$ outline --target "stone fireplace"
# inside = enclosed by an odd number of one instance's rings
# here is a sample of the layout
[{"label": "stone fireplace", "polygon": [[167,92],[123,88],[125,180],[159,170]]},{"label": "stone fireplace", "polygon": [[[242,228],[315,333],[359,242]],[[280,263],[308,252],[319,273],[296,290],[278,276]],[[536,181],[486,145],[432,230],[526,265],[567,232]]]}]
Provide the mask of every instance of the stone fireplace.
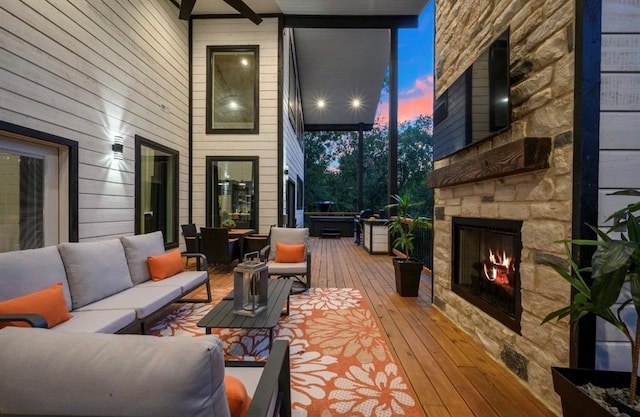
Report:
[{"label": "stone fireplace", "polygon": [[[498,176],[482,177],[483,167],[496,165],[494,155],[501,155],[507,149],[524,149],[527,138],[498,146],[498,139],[485,142],[436,163],[435,174],[428,179],[435,182],[434,232],[436,243],[434,249],[434,305],[480,343],[489,354],[519,377],[542,399],[553,407],[557,407],[549,367],[567,363],[569,356],[568,325],[562,322],[540,325],[546,314],[567,304],[570,296],[569,286],[557,276],[548,263],[563,264],[564,248],[558,241],[571,236],[572,143],[570,134],[562,133],[539,143],[544,151],[538,152],[542,165],[532,162],[528,168],[518,169],[513,165]],[[536,152],[530,149],[522,152],[523,167],[528,165],[527,159],[537,159]],[[506,257],[513,257],[507,269],[491,271],[492,264],[503,265]],[[472,258],[462,262],[459,256],[472,253]],[[485,265],[491,279],[483,277]],[[476,168],[464,169],[467,164]]]},{"label": "stone fireplace", "polygon": [[480,309],[510,329],[520,334],[521,303],[519,266],[522,247],[521,238],[522,221],[453,217],[452,289],[455,293]]},{"label": "stone fireplace", "polygon": [[[484,2],[482,8],[473,2],[436,0],[436,42],[434,122],[434,170],[427,177],[428,186],[434,189],[434,256],[433,269],[434,305],[483,346],[487,353],[514,373],[542,400],[558,411],[559,403],[553,389],[550,367],[569,363],[569,326],[566,320],[540,325],[549,312],[567,305],[571,295],[569,286],[547,264],[565,262],[564,246],[557,242],[572,236],[574,132],[574,61],[574,2],[555,0],[541,2]],[[484,91],[476,77],[481,76],[487,49],[491,56],[505,57],[508,64],[508,89],[492,92],[489,82],[489,102],[475,101],[476,93]],[[485,225],[515,221],[520,233],[512,238],[493,235],[493,231],[466,230],[467,236],[459,236],[460,219],[478,219]],[[490,259],[489,249],[494,252],[492,264],[503,265],[505,257],[513,256],[515,264],[487,273],[494,281],[484,277],[484,267]],[[498,98],[509,104],[508,119],[496,124],[496,108],[491,106]],[[486,124],[477,113],[478,106],[490,107],[484,113],[495,114]],[[455,259],[464,251],[472,253],[474,259],[466,261]],[[513,246],[513,255],[498,246]],[[490,58],[490,66],[503,64]]]}]

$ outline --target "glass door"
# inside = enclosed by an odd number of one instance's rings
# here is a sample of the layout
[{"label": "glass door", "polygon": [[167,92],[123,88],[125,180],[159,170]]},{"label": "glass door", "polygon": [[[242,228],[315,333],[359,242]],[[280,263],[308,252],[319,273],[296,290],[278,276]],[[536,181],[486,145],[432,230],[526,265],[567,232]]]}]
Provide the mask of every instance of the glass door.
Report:
[{"label": "glass door", "polygon": [[237,157],[207,157],[207,226],[220,226],[224,220],[233,220],[236,228],[257,229],[258,225],[257,220],[257,158]]}]

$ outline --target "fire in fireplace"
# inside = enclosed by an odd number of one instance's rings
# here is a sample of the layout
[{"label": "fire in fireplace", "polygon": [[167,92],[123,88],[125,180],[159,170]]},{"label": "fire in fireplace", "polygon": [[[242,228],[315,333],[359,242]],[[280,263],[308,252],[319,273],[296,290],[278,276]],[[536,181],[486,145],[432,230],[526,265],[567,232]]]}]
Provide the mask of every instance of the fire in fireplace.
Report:
[{"label": "fire in fireplace", "polygon": [[520,319],[521,313],[519,268],[522,245],[521,240],[522,221],[455,217],[453,221],[453,229],[452,290],[459,295],[514,331],[520,334]]}]

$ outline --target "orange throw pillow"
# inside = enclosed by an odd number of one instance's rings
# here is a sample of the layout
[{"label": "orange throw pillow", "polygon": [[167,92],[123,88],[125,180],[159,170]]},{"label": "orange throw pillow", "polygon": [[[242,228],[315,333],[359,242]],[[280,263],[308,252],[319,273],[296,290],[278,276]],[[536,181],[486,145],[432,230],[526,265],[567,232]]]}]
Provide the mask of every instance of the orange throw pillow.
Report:
[{"label": "orange throw pillow", "polygon": [[[27,313],[38,314],[44,317],[49,328],[72,318],[67,308],[67,304],[63,294],[63,283],[59,282],[50,287],[35,292],[11,299],[0,302],[0,314],[16,314]],[[28,323],[19,321],[13,322],[0,323],[0,328],[5,327],[9,325],[23,327],[29,327]]]},{"label": "orange throw pillow", "polygon": [[299,263],[304,262],[305,259],[306,243],[289,245],[276,242],[276,251],[275,262],[284,263]]},{"label": "orange throw pillow", "polygon": [[180,251],[177,249],[161,255],[149,256],[147,260],[152,280],[157,281],[167,278],[184,271],[184,265],[183,267]]},{"label": "orange throw pillow", "polygon": [[231,417],[245,417],[248,410],[252,399],[248,394],[245,385],[237,378],[226,374],[224,378],[225,389],[229,406]]}]

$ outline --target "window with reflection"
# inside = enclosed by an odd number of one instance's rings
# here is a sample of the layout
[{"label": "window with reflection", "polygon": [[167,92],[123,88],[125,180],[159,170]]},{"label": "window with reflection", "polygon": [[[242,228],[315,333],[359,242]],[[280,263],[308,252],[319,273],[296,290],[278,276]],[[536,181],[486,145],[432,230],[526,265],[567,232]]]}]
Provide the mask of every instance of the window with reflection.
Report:
[{"label": "window with reflection", "polygon": [[258,133],[258,97],[259,73],[258,46],[207,46],[207,68],[206,133]]},{"label": "window with reflection", "polygon": [[178,177],[177,165],[178,159],[178,152],[136,135],[136,193],[135,234],[144,234],[159,231],[163,232],[165,247],[178,247],[178,230],[177,226],[178,220],[178,201],[177,197]]},{"label": "window with reflection", "polygon": [[237,228],[257,229],[258,204],[257,200],[258,190],[258,157],[207,157],[207,190],[206,194],[207,202],[206,208],[207,216],[207,226],[219,227],[224,220],[230,219],[234,221]]}]

